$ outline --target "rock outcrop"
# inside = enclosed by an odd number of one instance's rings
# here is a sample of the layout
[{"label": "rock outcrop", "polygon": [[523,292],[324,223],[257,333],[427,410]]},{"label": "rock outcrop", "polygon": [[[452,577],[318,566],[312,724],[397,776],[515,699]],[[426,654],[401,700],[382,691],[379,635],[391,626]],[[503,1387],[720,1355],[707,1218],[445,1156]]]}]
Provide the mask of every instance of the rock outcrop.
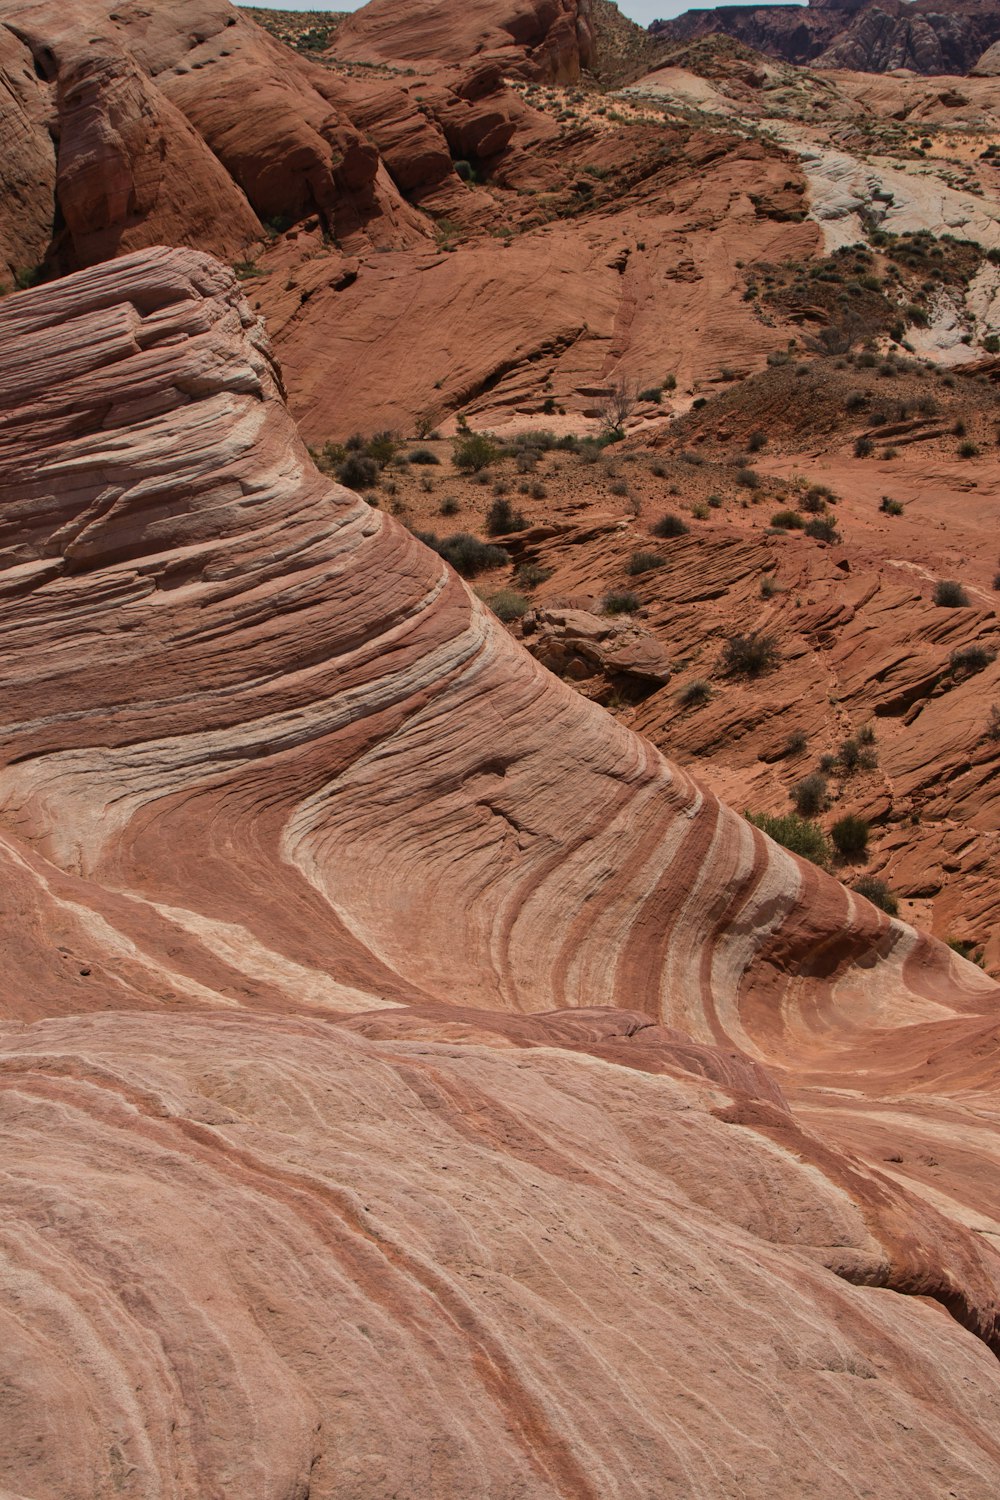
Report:
[{"label": "rock outcrop", "polygon": [[594,44],[589,0],[469,0],[458,7],[446,0],[371,0],[337,27],[329,51],[331,55],[354,61],[464,63],[473,58],[498,62],[509,74],[555,82],[573,82],[593,59]]},{"label": "rock outcrop", "polygon": [[985,49],[1000,38],[1000,17],[992,0],[809,0],[808,7],[769,5],[724,6],[717,10],[691,9],[673,21],[655,21],[649,30],[658,38],[669,42],[718,33],[729,35],[763,53],[797,64],[880,73],[905,68],[921,74],[960,74],[972,71]]},{"label": "rock outcrop", "polygon": [[846,1481],[885,1497],[992,1499],[1000,1470],[1000,1266],[996,1193],[998,990],[977,970],[772,844],[661,755],[533,662],[445,565],[396,522],[316,473],[287,413],[267,340],[230,271],[195,251],[149,249],[7,299],[0,310],[0,581],[5,672],[0,691],[0,887],[7,920],[0,1075],[5,1145],[0,1340],[5,1409],[0,1481],[11,1493],[87,1500],[220,1493],[354,1497],[496,1495],[842,1495]]}]

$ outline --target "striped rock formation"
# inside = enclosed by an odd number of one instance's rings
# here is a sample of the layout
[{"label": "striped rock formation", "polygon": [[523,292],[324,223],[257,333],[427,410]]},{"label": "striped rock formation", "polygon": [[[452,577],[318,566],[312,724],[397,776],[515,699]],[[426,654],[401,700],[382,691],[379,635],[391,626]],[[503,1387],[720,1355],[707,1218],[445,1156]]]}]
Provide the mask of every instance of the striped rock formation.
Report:
[{"label": "striped rock formation", "polygon": [[5,300],[0,310],[1,886],[5,931],[0,1063],[4,1214],[0,1220],[0,1490],[29,1498],[240,1496],[244,1500],[410,1497],[994,1496],[1000,1479],[998,991],[980,972],[774,846],[658,753],[532,661],[447,567],[397,523],[316,473],[284,407],[279,370],[231,272],[196,251],[149,249]]}]

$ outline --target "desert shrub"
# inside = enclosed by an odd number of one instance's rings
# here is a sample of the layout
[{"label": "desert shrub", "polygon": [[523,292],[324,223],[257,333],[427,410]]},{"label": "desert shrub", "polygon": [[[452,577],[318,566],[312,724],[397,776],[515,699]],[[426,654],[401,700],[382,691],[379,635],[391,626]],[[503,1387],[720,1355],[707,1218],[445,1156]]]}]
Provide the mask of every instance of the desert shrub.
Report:
[{"label": "desert shrub", "polygon": [[499,451],[494,441],[483,433],[468,433],[454,439],[453,448],[453,462],[462,472],[477,473],[487,468],[496,461]]},{"label": "desert shrub", "polygon": [[703,679],[692,679],[681,688],[677,695],[677,701],[681,706],[689,708],[703,706],[712,698],[712,689],[709,683]]},{"label": "desert shrub", "polygon": [[995,658],[996,652],[981,645],[974,644],[961,648],[957,648],[952,651],[949,663],[952,674],[958,676],[969,676],[984,670]]},{"label": "desert shrub", "polygon": [[995,741],[1000,741],[1000,705],[995,703],[991,706],[984,732],[985,738]]},{"label": "desert shrub", "polygon": [[788,509],[784,509],[775,513],[771,519],[771,526],[781,529],[801,529],[804,525],[803,517],[796,511]]},{"label": "desert shrub", "polygon": [[808,744],[808,738],[806,732],[800,729],[792,732],[787,739],[782,753],[786,756],[804,753]]},{"label": "desert shrub", "polygon": [[539,501],[547,498],[548,492],[544,484],[540,480],[535,480],[530,487],[530,498]]},{"label": "desert shrub", "polygon": [[505,623],[510,623],[522,617],[532,607],[529,600],[524,594],[509,588],[500,590],[488,597],[486,601],[496,616]]},{"label": "desert shrub", "polygon": [[691,512],[692,518],[699,520],[707,520],[710,514],[708,505],[704,502],[696,502],[691,507]]},{"label": "desert shrub", "polygon": [[893,516],[898,516],[903,514],[903,504],[897,500],[893,499],[888,496],[883,496],[879,508],[882,513]]},{"label": "desert shrub", "polygon": [[459,501],[454,497],[449,496],[442,499],[439,506],[439,513],[443,516],[452,516],[458,513],[461,507]]},{"label": "desert shrub", "polygon": [[343,462],[338,465],[335,472],[338,482],[347,487],[356,490],[372,487],[378,483],[380,470],[378,464],[373,458],[357,452],[349,452]]},{"label": "desert shrub", "polygon": [[411,451],[408,456],[410,463],[421,465],[440,465],[440,457],[433,451],[425,447],[420,447]]},{"label": "desert shrub", "polygon": [[890,916],[898,916],[899,906],[898,900],[885,882],[871,875],[863,875],[854,883],[853,890]]},{"label": "desert shrub", "polygon": [[641,550],[637,550],[632,552],[626,565],[626,571],[630,576],[635,576],[663,567],[665,559],[656,552]]},{"label": "desert shrub", "polygon": [[667,512],[655,521],[650,528],[652,534],[660,539],[676,538],[688,534],[689,528],[682,518],[673,513]]},{"label": "desert shrub", "polygon": [[552,575],[553,570],[545,567],[535,562],[528,561],[522,563],[515,569],[514,578],[515,583],[521,588],[534,588],[547,581]]},{"label": "desert shrub", "polygon": [[824,513],[827,507],[825,499],[818,491],[811,489],[801,497],[800,503],[802,510],[811,515],[818,515]]},{"label": "desert shrub", "polygon": [[774,636],[757,632],[749,634],[737,634],[728,638],[723,648],[721,663],[723,671],[730,675],[756,677],[775,668],[779,660],[778,644]]},{"label": "desert shrub", "polygon": [[759,488],[761,484],[760,476],[752,468],[744,467],[738,470],[735,477],[736,483],[741,486],[753,490]]},{"label": "desert shrub", "polygon": [[768,440],[767,434],[762,430],[758,429],[750,433],[747,442],[747,450],[751,453],[757,453],[763,450],[767,444]]},{"label": "desert shrub", "polygon": [[977,457],[980,451],[976,443],[970,440],[967,440],[960,443],[957,450],[959,458],[966,459],[971,459]]},{"label": "desert shrub", "polygon": [[621,479],[617,479],[611,483],[610,490],[612,494],[619,497],[623,497],[629,495],[629,488],[627,482]]},{"label": "desert shrub", "polygon": [[845,859],[863,858],[867,853],[869,837],[869,824],[863,819],[851,813],[835,821],[830,831],[831,840],[838,853]]},{"label": "desert shrub", "polygon": [[493,501],[487,511],[485,524],[487,532],[491,537],[524,529],[528,524],[526,517],[512,506],[509,500],[502,496]]},{"label": "desert shrub", "polygon": [[864,725],[857,733],[855,737],[858,743],[863,746],[871,746],[875,744],[877,738],[875,730],[871,725]]},{"label": "desert shrub", "polygon": [[601,604],[602,611],[606,614],[613,615],[633,613],[641,607],[641,601],[639,595],[631,590],[609,590],[603,597]]},{"label": "desert shrub", "polygon": [[440,540],[433,532],[416,532],[420,539],[435,550],[464,577],[473,577],[482,572],[506,565],[510,561],[509,554],[501,547],[487,543],[467,533],[461,532]]},{"label": "desert shrub", "polygon": [[832,518],[822,516],[811,519],[805,526],[805,534],[810,538],[827,543],[834,544],[840,541],[840,535]]},{"label": "desert shrub", "polygon": [[858,458],[867,458],[874,452],[874,444],[871,438],[867,436],[861,436],[856,439],[854,446],[854,455]]},{"label": "desert shrub", "polygon": [[761,598],[766,599],[772,598],[775,594],[780,592],[779,586],[773,575],[768,574],[763,577],[761,581],[759,590]]},{"label": "desert shrub", "polygon": [[715,509],[722,508],[723,504],[722,496],[714,492],[707,497],[707,504],[710,508]]},{"label": "desert shrub", "polygon": [[968,595],[962,585],[954,580],[940,580],[936,583],[933,595],[933,600],[936,605],[952,608],[969,606],[970,601]]},{"label": "desert shrub", "polygon": [[822,812],[826,804],[827,794],[827,782],[825,776],[818,773],[812,773],[796,783],[791,789],[790,795],[798,814],[811,818]]},{"label": "desert shrub", "polygon": [[661,387],[651,387],[639,392],[639,401],[644,402],[651,402],[657,404],[661,403],[663,392]]},{"label": "desert shrub", "polygon": [[756,814],[747,812],[748,821],[785,848],[824,869],[828,869],[831,863],[831,850],[821,826],[794,813],[778,816],[761,813]]},{"label": "desert shrub", "polygon": [[390,431],[380,431],[372,436],[365,444],[365,451],[368,457],[372,458],[381,467],[388,465],[396,456],[400,445],[395,434]]}]

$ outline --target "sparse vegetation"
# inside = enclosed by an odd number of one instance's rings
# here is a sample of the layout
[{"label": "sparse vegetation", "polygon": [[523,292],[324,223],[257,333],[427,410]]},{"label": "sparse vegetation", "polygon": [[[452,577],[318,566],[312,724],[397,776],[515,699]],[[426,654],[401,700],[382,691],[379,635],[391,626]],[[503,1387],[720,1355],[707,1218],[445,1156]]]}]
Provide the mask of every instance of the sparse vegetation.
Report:
[{"label": "sparse vegetation", "polygon": [[950,670],[953,676],[963,678],[973,675],[983,670],[992,663],[996,655],[995,651],[981,645],[973,644],[952,651],[949,661]]},{"label": "sparse vegetation", "polygon": [[488,597],[486,601],[498,618],[505,623],[510,623],[522,617],[531,607],[530,600],[524,595],[516,590],[507,588],[498,591]]},{"label": "sparse vegetation", "polygon": [[467,433],[454,439],[453,448],[453,463],[460,471],[468,473],[479,473],[494,464],[499,456],[499,449],[491,437],[481,433]]},{"label": "sparse vegetation", "polygon": [[416,535],[452,565],[458,573],[467,578],[508,564],[510,560],[508,553],[501,547],[484,542],[468,533],[461,532],[440,540],[435,533],[417,531]]},{"label": "sparse vegetation", "polygon": [[755,678],[773,669],[778,665],[779,657],[778,645],[775,636],[755,632],[750,634],[737,634],[728,638],[724,645],[721,660],[722,669],[727,675],[744,676]]},{"label": "sparse vegetation", "polygon": [[677,694],[677,701],[682,707],[689,708],[701,707],[708,703],[713,695],[712,687],[706,680],[697,678],[691,680],[684,685]]},{"label": "sparse vegetation", "polygon": [[954,580],[940,580],[936,583],[933,595],[933,600],[936,605],[952,608],[969,606],[970,601],[967,592],[959,582]]},{"label": "sparse vegetation", "polygon": [[832,860],[830,845],[821,827],[816,823],[795,813],[780,816],[748,812],[746,816],[749,822],[786,849],[810,861],[824,870],[830,867]]},{"label": "sparse vegetation", "polygon": [[864,819],[849,813],[836,821],[831,827],[830,836],[834,846],[840,856],[845,859],[858,859],[866,857],[870,832],[868,823]]},{"label": "sparse vegetation", "polygon": [[528,524],[527,519],[522,512],[516,510],[505,497],[496,498],[488,509],[485,522],[487,533],[491,536],[496,536],[525,529]]},{"label": "sparse vegetation", "polygon": [[790,796],[798,813],[805,817],[814,817],[824,810],[827,800],[827,778],[819,773],[812,773],[793,785]]},{"label": "sparse vegetation", "polygon": [[626,565],[626,570],[629,575],[636,576],[664,566],[664,558],[657,553],[651,551],[637,550],[632,552]]},{"label": "sparse vegetation", "polygon": [[614,615],[633,613],[641,607],[641,600],[638,594],[630,590],[609,590],[603,597],[601,601],[601,609],[605,614]]},{"label": "sparse vegetation", "polygon": [[676,538],[688,534],[689,528],[685,521],[674,513],[666,512],[654,522],[650,529],[653,536],[664,539]]},{"label": "sparse vegetation", "polygon": [[854,883],[853,890],[891,917],[898,916],[899,902],[886,883],[875,876],[863,875]]}]

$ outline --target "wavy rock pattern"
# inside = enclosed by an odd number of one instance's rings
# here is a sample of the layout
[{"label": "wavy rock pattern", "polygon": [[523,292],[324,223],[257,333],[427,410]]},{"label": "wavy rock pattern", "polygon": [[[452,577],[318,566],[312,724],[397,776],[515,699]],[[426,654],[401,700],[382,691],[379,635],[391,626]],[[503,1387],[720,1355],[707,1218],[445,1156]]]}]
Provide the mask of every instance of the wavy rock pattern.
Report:
[{"label": "wavy rock pattern", "polygon": [[445,565],[398,524],[316,473],[288,415],[267,343],[230,272],[196,251],[148,250],[6,300],[0,312],[0,627],[6,670],[0,692],[0,898],[8,918],[0,1070],[5,1153],[0,1312],[4,1400],[0,1484],[22,1496],[452,1497],[457,1496],[994,1496],[1000,1471],[997,989],[977,971],[768,842],[652,748],[537,666]]}]

